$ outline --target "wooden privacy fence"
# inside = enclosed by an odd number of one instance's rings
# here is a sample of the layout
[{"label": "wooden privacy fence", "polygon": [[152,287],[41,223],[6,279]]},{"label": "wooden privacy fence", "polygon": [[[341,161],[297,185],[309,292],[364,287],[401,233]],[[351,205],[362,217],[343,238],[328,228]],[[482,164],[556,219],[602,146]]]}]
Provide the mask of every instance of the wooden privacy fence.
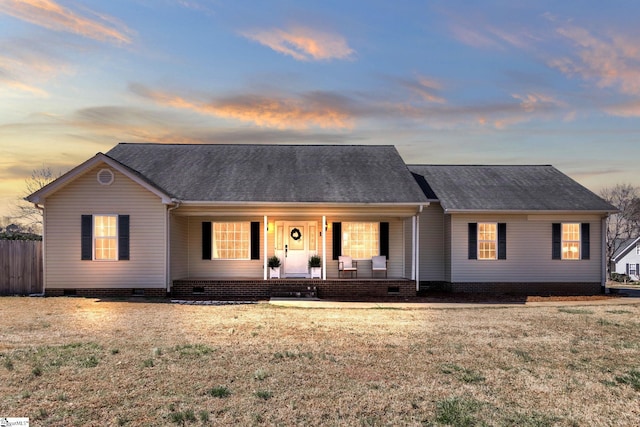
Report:
[{"label": "wooden privacy fence", "polygon": [[43,277],[42,246],[42,241],[14,240],[0,240],[0,295],[27,295],[42,292]]}]

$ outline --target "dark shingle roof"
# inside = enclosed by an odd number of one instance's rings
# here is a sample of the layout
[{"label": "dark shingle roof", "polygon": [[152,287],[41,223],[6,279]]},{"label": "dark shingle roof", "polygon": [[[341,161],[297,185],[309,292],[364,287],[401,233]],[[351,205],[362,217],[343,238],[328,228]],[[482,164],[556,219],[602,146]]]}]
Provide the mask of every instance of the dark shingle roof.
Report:
[{"label": "dark shingle roof", "polygon": [[314,202],[337,203],[424,203],[426,198],[395,148],[391,146],[285,145],[145,144],[120,143],[106,154],[131,169],[153,185],[174,197],[184,201],[227,202]]},{"label": "dark shingle roof", "polygon": [[550,165],[521,166],[435,165],[409,165],[409,169],[415,174],[422,175],[441,203],[444,209],[450,211],[592,211],[604,212],[615,211],[616,208]]}]

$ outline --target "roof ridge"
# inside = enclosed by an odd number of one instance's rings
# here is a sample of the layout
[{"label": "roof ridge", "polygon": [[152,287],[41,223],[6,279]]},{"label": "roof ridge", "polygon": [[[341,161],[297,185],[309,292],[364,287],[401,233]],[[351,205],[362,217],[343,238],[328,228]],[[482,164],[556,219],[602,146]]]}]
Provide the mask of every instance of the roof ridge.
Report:
[{"label": "roof ridge", "polygon": [[541,166],[550,167],[555,167],[551,164],[407,164],[407,166],[444,166],[449,167],[453,166],[468,167],[543,167]]},{"label": "roof ridge", "polygon": [[339,144],[331,143],[323,144],[319,143],[307,144],[283,143],[169,143],[147,142],[126,142],[122,141],[116,145],[132,145],[165,146],[245,146],[268,147],[280,146],[284,147],[362,147],[376,148],[383,147],[392,147],[397,148],[392,144]]}]

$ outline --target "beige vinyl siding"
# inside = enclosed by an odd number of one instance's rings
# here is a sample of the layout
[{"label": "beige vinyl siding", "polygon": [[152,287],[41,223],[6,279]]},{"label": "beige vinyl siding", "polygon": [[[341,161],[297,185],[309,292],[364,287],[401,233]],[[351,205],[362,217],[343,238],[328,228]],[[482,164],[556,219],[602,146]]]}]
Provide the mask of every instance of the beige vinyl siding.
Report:
[{"label": "beige vinyl siding", "polygon": [[188,244],[189,239],[188,228],[188,218],[171,215],[171,223],[170,227],[171,235],[171,279],[173,280],[187,278],[188,274],[189,247]]},{"label": "beige vinyl siding", "polygon": [[432,203],[422,211],[419,217],[420,223],[419,233],[420,243],[420,281],[445,281],[445,254],[444,237],[445,233],[444,228],[444,213],[439,203]]},{"label": "beige vinyl siding", "polygon": [[412,232],[413,222],[411,217],[403,219],[403,227],[404,249],[404,277],[410,278],[412,274],[413,257],[414,257],[413,251],[413,247]]},{"label": "beige vinyl siding", "polygon": [[[453,214],[451,220],[451,283],[476,282],[599,282],[601,275],[601,221],[599,216],[589,215],[567,215],[560,217],[553,217],[546,215],[479,215]],[[507,260],[468,260],[468,224],[472,222],[495,222],[507,224]],[[552,260],[552,223],[573,222],[590,224],[590,260]]]},{"label": "beige vinyl siding", "polygon": [[[103,164],[93,168],[47,198],[45,202],[46,224],[45,250],[46,256],[45,278],[47,288],[164,288],[166,273],[165,263],[166,247],[166,208],[158,197],[123,175],[114,170],[115,180],[111,185],[102,185],[97,182],[96,175],[98,171],[109,166]],[[111,214],[130,215],[130,261],[91,261],[81,260],[81,215],[92,215]]]}]

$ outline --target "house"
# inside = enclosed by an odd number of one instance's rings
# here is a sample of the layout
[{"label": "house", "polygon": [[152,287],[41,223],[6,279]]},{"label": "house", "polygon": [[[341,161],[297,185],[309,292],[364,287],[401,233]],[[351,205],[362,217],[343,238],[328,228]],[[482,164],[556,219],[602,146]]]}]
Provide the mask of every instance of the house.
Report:
[{"label": "house", "polygon": [[622,240],[613,255],[611,261],[611,273],[626,274],[631,280],[636,281],[640,280],[640,235],[639,237]]},{"label": "house", "polygon": [[604,258],[605,222],[608,214],[615,212],[615,208],[550,165],[525,166],[447,165],[409,165],[410,170],[419,177],[426,194],[435,199],[420,216],[420,281],[445,282],[453,291],[564,294],[598,293],[605,285],[606,271]]},{"label": "house", "polygon": [[[105,154],[99,153],[27,198],[44,210],[45,289],[48,295],[71,294],[93,296],[130,295],[162,296],[166,295],[237,299],[268,298],[277,287],[297,286],[315,289],[321,297],[412,296],[422,287],[439,284],[457,291],[551,293],[597,293],[604,284],[604,220],[616,209],[551,166],[452,166],[406,165],[394,146],[320,145],[269,145],[135,144],[121,143]],[[340,256],[349,256],[357,262],[356,275],[350,279],[340,275]],[[267,258],[275,255],[282,260],[281,279],[268,280]],[[310,279],[307,264],[310,255],[320,255],[322,263],[321,279]],[[375,275],[370,261],[374,255],[386,256],[386,279]]]}]

